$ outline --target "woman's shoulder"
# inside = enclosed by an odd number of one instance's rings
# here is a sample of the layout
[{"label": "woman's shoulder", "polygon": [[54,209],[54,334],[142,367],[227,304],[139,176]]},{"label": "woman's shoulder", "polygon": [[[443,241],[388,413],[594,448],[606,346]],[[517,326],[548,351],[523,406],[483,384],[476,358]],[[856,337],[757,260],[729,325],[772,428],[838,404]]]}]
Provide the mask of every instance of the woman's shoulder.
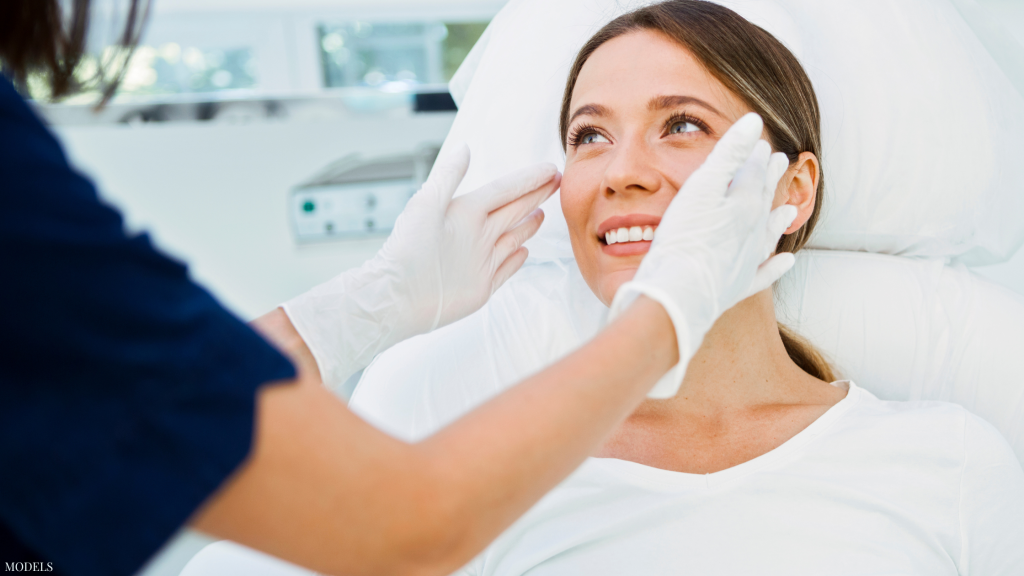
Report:
[{"label": "woman's shoulder", "polygon": [[869,391],[851,383],[851,394],[857,395],[846,420],[848,430],[884,441],[884,445],[907,448],[917,451],[931,449],[961,460],[970,455],[974,458],[983,456],[987,460],[1008,458],[1015,462],[1016,458],[1007,441],[994,426],[962,406],[951,402],[927,400],[907,401],[880,399]]},{"label": "woman's shoulder", "polygon": [[947,430],[955,428],[962,431],[969,420],[981,420],[962,406],[951,402],[927,400],[892,400],[880,398],[865,387],[849,382],[852,403],[850,416],[854,419],[883,429],[911,427],[919,429],[932,429],[937,428]]},{"label": "woman's shoulder", "polygon": [[382,353],[364,372],[351,398],[350,407],[375,425],[402,439],[416,440],[431,434],[488,399],[555,361],[577,347],[596,330],[601,313],[594,308],[595,297],[582,298],[580,286],[586,287],[576,268],[557,263],[526,265],[497,291],[483,308],[461,320],[432,332],[409,339]]}]

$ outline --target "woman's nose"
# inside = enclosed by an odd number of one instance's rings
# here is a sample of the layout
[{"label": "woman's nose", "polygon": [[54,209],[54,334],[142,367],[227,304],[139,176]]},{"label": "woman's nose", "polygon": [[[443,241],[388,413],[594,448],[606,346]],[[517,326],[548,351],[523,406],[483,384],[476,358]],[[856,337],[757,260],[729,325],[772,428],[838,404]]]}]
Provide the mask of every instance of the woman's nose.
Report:
[{"label": "woman's nose", "polygon": [[662,179],[653,162],[654,154],[641,145],[620,146],[614,153],[613,157],[606,166],[602,189],[604,194],[610,195],[646,194],[657,192],[660,188]]}]

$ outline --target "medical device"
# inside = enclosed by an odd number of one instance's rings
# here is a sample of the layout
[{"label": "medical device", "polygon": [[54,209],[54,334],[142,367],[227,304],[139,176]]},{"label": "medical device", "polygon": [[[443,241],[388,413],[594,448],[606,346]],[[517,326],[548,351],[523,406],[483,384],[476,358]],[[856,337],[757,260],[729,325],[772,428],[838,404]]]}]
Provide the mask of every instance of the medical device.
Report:
[{"label": "medical device", "polygon": [[306,242],[364,237],[389,233],[406,203],[425,180],[440,149],[435,146],[425,146],[410,154],[365,158],[358,154],[349,155],[329,165],[314,176],[291,191],[288,201],[290,221],[297,241]]}]

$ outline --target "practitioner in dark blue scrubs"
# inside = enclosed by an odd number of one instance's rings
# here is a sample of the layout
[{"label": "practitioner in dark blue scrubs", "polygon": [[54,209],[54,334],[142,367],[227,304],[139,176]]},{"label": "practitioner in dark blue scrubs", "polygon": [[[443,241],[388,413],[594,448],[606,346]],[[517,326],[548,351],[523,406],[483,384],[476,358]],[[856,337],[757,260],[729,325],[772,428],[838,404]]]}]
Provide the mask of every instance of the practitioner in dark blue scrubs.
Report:
[{"label": "practitioner in dark blue scrubs", "polygon": [[[126,235],[120,214],[99,200],[92,184],[69,166],[61,148],[6,79],[0,78],[0,260],[3,265],[0,298],[6,304],[0,339],[0,437],[4,438],[0,454],[0,561],[44,559],[33,551],[61,550],[47,555],[60,566],[79,567],[97,574],[129,573],[139,566],[239,464],[249,450],[256,389],[264,383],[296,377],[291,362],[190,280],[185,266],[157,252],[146,235]],[[118,555],[97,559],[96,534],[117,547]]]},{"label": "practitioner in dark blue scrubs", "polygon": [[[136,572],[180,527],[189,526],[260,549],[323,573],[448,574],[463,565],[572,470],[638,405],[657,380],[679,360],[675,331],[663,307],[642,297],[607,331],[585,346],[593,363],[574,354],[505,393],[423,442],[411,445],[385,435],[355,416],[321,384],[320,369],[308,346],[280,307],[248,326],[230,314],[189,277],[185,266],[154,249],[147,235],[126,234],[120,214],[100,199],[92,184],[70,166],[57,140],[16,90],[32,72],[47,78],[56,97],[70,93],[88,28],[89,0],[0,0],[0,237],[0,554],[0,567],[74,575],[127,575]],[[476,199],[501,198],[500,208],[470,216],[484,229],[507,207],[525,225],[474,232],[459,245],[505,246],[522,265],[521,243],[538,229],[541,216],[525,217],[558,186],[553,167],[547,181],[532,190],[489,189],[450,201],[461,174],[455,174],[437,221],[404,219],[412,234],[389,240],[386,250],[404,242],[428,243],[451,232],[452,209],[484,206]],[[416,270],[458,270],[466,258],[429,263],[388,259],[407,273],[409,285],[393,286],[396,294],[416,292]],[[126,0],[128,19],[122,42],[128,49],[138,38],[147,8],[143,0]],[[434,319],[440,301],[434,296],[409,315]],[[372,316],[354,308],[351,324],[365,326]],[[426,260],[442,254],[426,243]],[[464,279],[483,282],[490,294],[492,278]],[[329,296],[317,299],[326,309],[333,306]]]},{"label": "practitioner in dark blue scrubs", "polygon": [[146,235],[126,235],[120,214],[98,199],[94,185],[70,167],[60,146],[7,79],[0,77],[0,295],[4,308],[0,344],[0,562],[50,562],[57,572],[92,574],[127,574],[136,570],[235,469],[249,451],[257,389],[261,384],[295,378],[291,362],[190,280],[185,266],[156,251]]}]

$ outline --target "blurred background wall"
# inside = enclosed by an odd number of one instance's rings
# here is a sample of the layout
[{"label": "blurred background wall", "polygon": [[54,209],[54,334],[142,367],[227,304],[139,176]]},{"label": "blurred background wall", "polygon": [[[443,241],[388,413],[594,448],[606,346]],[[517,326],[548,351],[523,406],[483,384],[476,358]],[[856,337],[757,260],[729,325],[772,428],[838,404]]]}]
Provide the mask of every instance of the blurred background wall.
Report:
[{"label": "blurred background wall", "polygon": [[[311,242],[298,241],[289,207],[291,191],[329,163],[355,152],[367,158],[413,151],[419,146],[442,143],[454,116],[454,111],[415,111],[416,92],[442,92],[456,67],[505,0],[157,0],[147,34],[130,67],[122,93],[111,107],[98,117],[89,111],[90,95],[44,109],[77,165],[96,180],[103,196],[126,211],[131,228],[148,231],[159,245],[190,263],[194,276],[245,319],[251,319],[305,289],[369,258],[383,242],[382,233]],[[982,5],[1024,42],[1024,3],[1017,0],[983,0]],[[1023,251],[1010,262],[977,271],[1024,294],[1024,255]]]},{"label": "blurred background wall", "polygon": [[410,152],[425,145],[440,145],[455,115],[452,110],[417,111],[416,94],[446,94],[447,81],[505,0],[247,0],[157,0],[142,46],[137,51],[116,101],[98,116],[90,111],[96,95],[87,94],[60,104],[43,105],[43,111],[64,142],[74,164],[94,178],[103,196],[126,212],[130,228],[147,231],[162,248],[189,262],[194,276],[245,319],[251,319],[304,290],[366,260],[379,248],[387,231],[305,243],[296,237],[288,200],[292,189],[335,160],[356,153],[367,159]]}]

